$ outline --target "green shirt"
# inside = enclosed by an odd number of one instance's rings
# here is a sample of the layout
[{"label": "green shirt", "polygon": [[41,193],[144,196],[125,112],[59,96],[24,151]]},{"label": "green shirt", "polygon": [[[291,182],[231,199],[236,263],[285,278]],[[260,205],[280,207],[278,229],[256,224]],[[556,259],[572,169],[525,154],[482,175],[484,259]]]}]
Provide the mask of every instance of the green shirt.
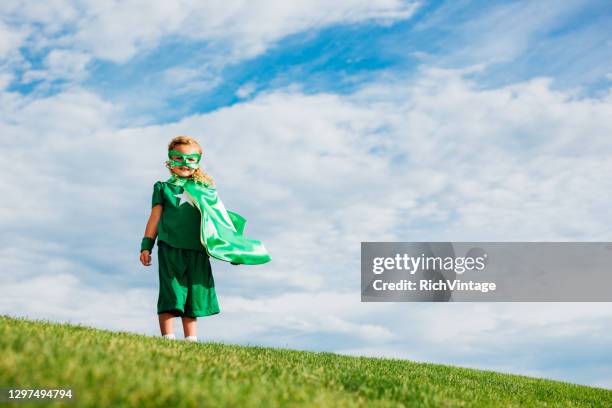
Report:
[{"label": "green shirt", "polygon": [[200,228],[201,216],[199,211],[190,201],[182,186],[173,184],[168,181],[163,182],[159,181],[154,184],[152,199],[152,206],[159,204],[163,206],[162,214],[158,225],[158,241],[162,241],[173,247],[196,250],[206,252],[206,250],[200,240]]}]

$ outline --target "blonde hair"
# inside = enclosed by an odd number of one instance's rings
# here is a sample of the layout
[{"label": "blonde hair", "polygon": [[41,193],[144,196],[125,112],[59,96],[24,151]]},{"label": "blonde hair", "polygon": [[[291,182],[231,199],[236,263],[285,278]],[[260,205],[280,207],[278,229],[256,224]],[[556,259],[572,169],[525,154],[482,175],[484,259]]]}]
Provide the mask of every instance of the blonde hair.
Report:
[{"label": "blonde hair", "polygon": [[[189,136],[180,135],[173,138],[170,142],[168,146],[168,151],[172,150],[178,145],[185,145],[196,146],[200,154],[203,154],[203,150],[197,140]],[[209,174],[204,172],[199,166],[191,176],[194,180],[209,186],[214,186],[214,180]],[[166,166],[172,174],[172,171],[167,162]]]}]

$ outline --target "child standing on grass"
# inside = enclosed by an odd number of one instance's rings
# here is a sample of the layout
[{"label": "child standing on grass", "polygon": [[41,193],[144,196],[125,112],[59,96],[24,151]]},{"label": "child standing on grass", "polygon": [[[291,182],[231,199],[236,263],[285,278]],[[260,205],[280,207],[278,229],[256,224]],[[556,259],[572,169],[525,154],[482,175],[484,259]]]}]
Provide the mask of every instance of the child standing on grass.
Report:
[{"label": "child standing on grass", "polygon": [[220,313],[210,261],[210,256],[234,264],[261,264],[272,260],[261,241],[246,238],[242,235],[246,219],[237,213],[226,210],[218,195],[213,179],[199,167],[203,149],[194,138],[187,136],[178,136],[169,141],[167,166],[172,177],[165,181],[157,181],[153,186],[152,208],[141,244],[140,262],[146,266],[151,266],[151,251],[157,237],[158,247],[159,281],[159,293],[157,308],[161,333],[164,338],[176,339],[173,330],[173,318],[181,316],[185,340],[197,341],[197,317],[212,315]]}]

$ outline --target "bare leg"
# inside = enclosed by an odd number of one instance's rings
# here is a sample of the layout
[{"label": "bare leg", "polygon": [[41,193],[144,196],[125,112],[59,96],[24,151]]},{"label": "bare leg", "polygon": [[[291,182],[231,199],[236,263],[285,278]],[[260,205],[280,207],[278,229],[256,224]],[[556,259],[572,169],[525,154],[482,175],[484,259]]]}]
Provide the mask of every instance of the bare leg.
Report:
[{"label": "bare leg", "polygon": [[197,318],[186,317],[182,317],[182,322],[183,326],[184,334],[185,337],[192,336],[196,336],[197,330]]},{"label": "bare leg", "polygon": [[173,320],[174,316],[170,313],[162,313],[158,315],[159,317],[159,321],[161,333],[163,335],[171,333],[173,333]]}]

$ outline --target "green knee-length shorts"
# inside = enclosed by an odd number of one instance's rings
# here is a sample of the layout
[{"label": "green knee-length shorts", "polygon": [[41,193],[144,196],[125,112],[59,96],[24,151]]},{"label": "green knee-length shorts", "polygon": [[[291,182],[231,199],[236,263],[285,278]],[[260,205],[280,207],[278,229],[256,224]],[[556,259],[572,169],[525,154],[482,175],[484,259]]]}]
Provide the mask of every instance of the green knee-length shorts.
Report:
[{"label": "green knee-length shorts", "polygon": [[196,317],[212,315],[220,312],[212,272],[209,255],[205,252],[179,248],[175,248],[162,241],[158,241],[159,287],[159,294],[157,306],[157,313],[170,313],[175,316],[188,317]]}]

